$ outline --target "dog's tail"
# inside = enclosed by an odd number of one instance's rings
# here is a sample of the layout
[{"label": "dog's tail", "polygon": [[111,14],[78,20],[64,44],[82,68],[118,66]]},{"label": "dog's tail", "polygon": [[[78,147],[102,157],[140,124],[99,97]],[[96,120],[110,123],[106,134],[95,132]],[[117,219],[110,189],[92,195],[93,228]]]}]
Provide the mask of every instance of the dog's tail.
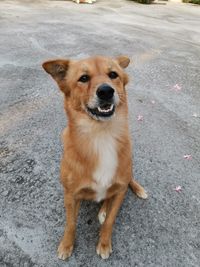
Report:
[{"label": "dog's tail", "polygon": [[148,196],[145,190],[139,183],[132,179],[131,180],[129,184],[129,185],[132,190],[138,197],[143,199],[147,199]]}]

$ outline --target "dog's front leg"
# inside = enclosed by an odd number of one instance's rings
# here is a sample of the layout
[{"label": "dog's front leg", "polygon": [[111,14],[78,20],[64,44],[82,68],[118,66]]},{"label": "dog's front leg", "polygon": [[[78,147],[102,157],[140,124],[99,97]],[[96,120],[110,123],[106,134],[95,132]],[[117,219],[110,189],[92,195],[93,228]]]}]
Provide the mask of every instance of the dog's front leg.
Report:
[{"label": "dog's front leg", "polygon": [[100,236],[96,251],[97,251],[97,254],[101,256],[103,259],[107,259],[111,253],[112,252],[112,248],[111,239],[113,225],[119,209],[125,196],[126,190],[125,190],[121,192],[112,197],[109,201],[111,201],[110,203],[110,207],[104,223],[103,224],[100,232]]},{"label": "dog's front leg", "polygon": [[80,200],[75,200],[73,196],[73,195],[67,193],[65,189],[64,196],[64,201],[66,212],[66,224],[63,238],[62,239],[58,248],[58,258],[64,260],[71,256],[73,249],[75,239],[76,223],[79,209],[80,205]]}]

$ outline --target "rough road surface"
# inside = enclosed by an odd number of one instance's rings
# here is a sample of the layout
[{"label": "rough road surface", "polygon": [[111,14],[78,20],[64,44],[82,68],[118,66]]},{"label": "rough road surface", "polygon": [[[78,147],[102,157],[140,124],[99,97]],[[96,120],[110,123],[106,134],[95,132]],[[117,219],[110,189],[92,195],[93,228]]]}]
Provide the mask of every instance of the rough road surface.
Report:
[{"label": "rough road surface", "polygon": [[[1,144],[0,153],[1,157],[0,200],[0,267],[17,267],[108,266],[167,267],[197,267],[200,263],[200,73],[200,10],[197,6],[182,4],[155,4],[147,6],[124,0],[100,0],[94,5],[78,5],[70,1],[7,1],[0,0],[0,116]],[[128,70],[131,79],[128,87],[130,114],[130,125],[134,146],[134,171],[136,179],[146,188],[149,194],[149,199],[145,201],[139,199],[129,191],[117,218],[113,233],[113,255],[105,261],[96,256],[95,247],[98,239],[99,225],[97,219],[99,204],[87,202],[82,203],[77,229],[77,236],[74,253],[67,262],[59,261],[56,256],[57,245],[63,233],[65,218],[62,187],[59,182],[59,164],[62,151],[60,134],[66,123],[61,94],[53,81],[41,68],[41,64],[45,59],[59,57],[81,58],[96,54],[114,56],[127,53],[133,61]],[[188,160],[183,158],[187,154],[192,155],[192,159]],[[143,115],[143,121],[136,120],[138,115]],[[181,186],[181,192],[175,192],[176,186]]]}]

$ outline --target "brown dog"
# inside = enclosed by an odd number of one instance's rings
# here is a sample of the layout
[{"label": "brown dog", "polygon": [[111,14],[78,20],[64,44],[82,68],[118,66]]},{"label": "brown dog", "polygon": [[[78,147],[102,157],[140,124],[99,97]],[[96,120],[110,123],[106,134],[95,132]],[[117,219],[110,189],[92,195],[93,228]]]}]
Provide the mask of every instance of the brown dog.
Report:
[{"label": "brown dog", "polygon": [[68,118],[68,127],[63,131],[64,153],[61,163],[61,178],[64,189],[64,201],[67,212],[66,215],[67,224],[63,238],[58,248],[58,257],[64,260],[71,256],[74,244],[75,236],[76,221],[81,200],[85,200],[104,201],[98,215],[100,223],[102,224],[99,241],[96,249],[97,253],[104,259],[108,258],[112,251],[111,242],[111,237],[113,225],[118,211],[121,205],[129,185],[136,194],[143,199],[148,198],[145,190],[136,181],[132,179],[132,161],[131,144],[128,123],[128,118],[127,95],[125,90],[125,86],[128,81],[128,77],[123,69],[127,67],[130,61],[128,57],[122,56],[115,59],[98,56],[89,58],[85,60],[75,61],[60,59],[48,61],[43,64],[43,68],[55,79],[64,95],[65,107]]}]

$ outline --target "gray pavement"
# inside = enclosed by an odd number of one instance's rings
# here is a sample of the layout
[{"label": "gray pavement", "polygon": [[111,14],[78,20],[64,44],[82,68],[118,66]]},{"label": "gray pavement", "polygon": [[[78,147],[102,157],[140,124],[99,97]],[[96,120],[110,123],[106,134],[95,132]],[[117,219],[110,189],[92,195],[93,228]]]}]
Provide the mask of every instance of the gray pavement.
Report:
[{"label": "gray pavement", "polygon": [[[1,132],[0,151],[1,158],[0,199],[0,267],[19,267],[102,266],[173,267],[178,266],[183,267],[200,266],[200,73],[200,10],[199,6],[180,4],[155,4],[147,6],[124,0],[100,0],[94,5],[78,5],[69,1],[16,1],[0,0],[0,127]],[[128,70],[130,82],[127,88],[129,97],[131,135],[134,143],[134,171],[136,179],[146,188],[149,194],[149,199],[145,201],[139,199],[129,191],[118,215],[113,234],[113,253],[107,261],[100,259],[94,251],[98,239],[99,225],[97,219],[99,204],[87,202],[82,203],[77,229],[77,236],[74,253],[66,263],[57,259],[56,251],[59,240],[63,233],[65,218],[62,187],[59,182],[59,166],[62,149],[60,134],[66,124],[62,96],[55,84],[41,68],[41,64],[45,59],[59,57],[82,58],[98,54],[113,56],[127,53],[133,61]],[[183,159],[184,154],[192,154],[192,160]],[[139,114],[144,116],[144,121],[136,121]],[[175,187],[181,185],[181,192],[176,192]]]}]

